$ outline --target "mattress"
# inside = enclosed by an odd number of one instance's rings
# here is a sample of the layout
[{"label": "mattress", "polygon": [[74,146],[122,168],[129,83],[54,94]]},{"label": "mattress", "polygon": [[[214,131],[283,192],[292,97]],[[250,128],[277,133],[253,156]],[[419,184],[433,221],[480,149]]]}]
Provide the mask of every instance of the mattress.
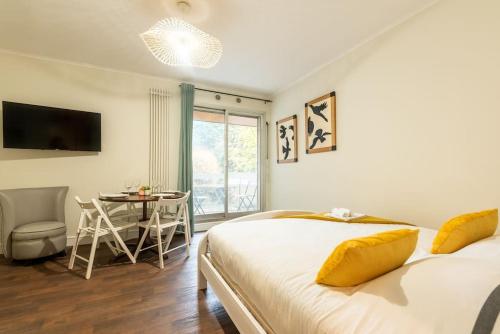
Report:
[{"label": "mattress", "polygon": [[[223,223],[208,230],[208,240],[211,259],[232,287],[241,295],[257,318],[269,332],[284,333],[471,333],[479,312],[489,295],[500,282],[500,237],[496,236],[476,243],[450,255],[431,255],[429,252],[436,230],[421,228],[416,251],[403,267],[359,286],[347,288],[338,288],[315,284],[315,277],[323,262],[338,244],[345,240],[394,229],[416,228],[402,225],[345,224],[305,219],[268,219],[262,220]],[[498,323],[493,332],[500,333]]]}]

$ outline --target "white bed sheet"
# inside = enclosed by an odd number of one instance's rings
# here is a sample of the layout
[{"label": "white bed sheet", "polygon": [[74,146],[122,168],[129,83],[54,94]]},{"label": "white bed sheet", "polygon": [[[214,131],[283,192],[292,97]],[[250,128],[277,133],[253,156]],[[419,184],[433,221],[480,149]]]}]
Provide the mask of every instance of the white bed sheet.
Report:
[{"label": "white bed sheet", "polygon": [[[404,267],[353,288],[336,288],[315,284],[316,273],[333,249],[344,240],[389,230],[416,227],[396,225],[347,224],[305,219],[270,219],[256,221],[230,222],[219,225],[209,230],[208,239],[212,259],[224,272],[256,310],[273,332],[281,333],[470,333],[480,309],[489,294],[500,283],[500,236],[479,242],[451,255],[443,256],[432,256],[429,252],[436,231],[419,227],[420,231],[417,249]],[[498,323],[494,332],[498,332]]]}]

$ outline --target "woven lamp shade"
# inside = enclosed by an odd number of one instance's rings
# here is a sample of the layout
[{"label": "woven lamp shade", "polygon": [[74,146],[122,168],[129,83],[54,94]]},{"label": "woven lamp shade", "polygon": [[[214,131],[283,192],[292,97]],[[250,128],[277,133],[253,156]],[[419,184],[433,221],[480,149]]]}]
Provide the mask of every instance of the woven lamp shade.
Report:
[{"label": "woven lamp shade", "polygon": [[147,31],[140,35],[148,48],[155,57],[162,63],[172,66],[187,66],[203,68],[210,68],[216,65],[222,56],[223,48],[221,42],[216,38],[188,23],[175,17],[171,17],[158,22]]}]

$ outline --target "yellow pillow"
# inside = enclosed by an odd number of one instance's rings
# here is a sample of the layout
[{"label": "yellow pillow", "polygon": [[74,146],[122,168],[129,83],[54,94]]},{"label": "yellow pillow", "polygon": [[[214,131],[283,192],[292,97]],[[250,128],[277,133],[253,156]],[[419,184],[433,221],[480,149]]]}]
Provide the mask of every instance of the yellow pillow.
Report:
[{"label": "yellow pillow", "polygon": [[376,234],[366,237],[358,238],[345,241],[336,247],[332,254],[328,257],[318,273],[316,279],[317,283],[341,287],[354,286],[382,275],[403,265],[415,250],[418,237],[419,230],[401,229]]},{"label": "yellow pillow", "polygon": [[494,234],[498,224],[498,209],[492,209],[479,212],[466,214],[455,217],[442,225],[437,235],[433,241],[432,250],[432,254],[446,254],[454,252],[474,242],[491,236]]}]

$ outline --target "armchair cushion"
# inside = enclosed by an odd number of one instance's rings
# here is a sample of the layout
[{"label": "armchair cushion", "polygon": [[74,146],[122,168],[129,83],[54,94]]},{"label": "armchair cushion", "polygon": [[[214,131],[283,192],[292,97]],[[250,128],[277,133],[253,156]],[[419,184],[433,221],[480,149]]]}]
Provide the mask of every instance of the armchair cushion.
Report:
[{"label": "armchair cushion", "polygon": [[40,222],[37,222],[25,224],[19,226],[14,229],[12,233],[12,240],[29,240],[38,239],[57,236],[66,233],[66,227],[64,223],[55,221],[44,221]]}]

